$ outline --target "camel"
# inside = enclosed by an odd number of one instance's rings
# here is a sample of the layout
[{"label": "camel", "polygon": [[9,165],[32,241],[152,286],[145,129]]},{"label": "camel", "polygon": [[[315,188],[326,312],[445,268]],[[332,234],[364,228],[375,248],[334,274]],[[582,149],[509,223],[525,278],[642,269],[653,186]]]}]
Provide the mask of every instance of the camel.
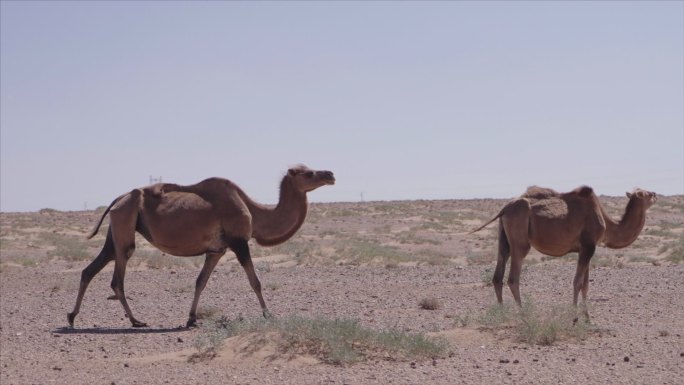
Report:
[{"label": "camel", "polygon": [[589,263],[598,244],[615,249],[627,247],[635,241],[644,227],[646,210],[657,201],[656,193],[638,189],[626,194],[629,200],[622,218],[616,222],[606,212],[591,187],[581,186],[570,192],[559,193],[551,189],[532,186],[520,197],[506,204],[494,218],[470,233],[475,233],[499,218],[498,254],[497,263],[493,277],[493,283],[498,303],[503,303],[502,297],[503,279],[507,261],[511,256],[511,264],[508,285],[517,304],[521,304],[519,285],[522,261],[532,247],[544,254],[559,257],[571,252],[578,252],[579,256],[574,281],[573,305],[577,308],[579,291],[581,290],[585,317],[590,320],[586,305],[589,282]]},{"label": "camel", "polygon": [[234,252],[247,275],[249,282],[259,301],[264,317],[271,316],[261,293],[261,285],[251,259],[248,241],[253,237],[259,245],[271,246],[283,243],[294,235],[304,222],[308,210],[307,193],[325,185],[335,184],[333,173],[329,171],[315,171],[301,165],[288,169],[281,181],[279,203],[272,209],[252,200],[234,183],[226,179],[213,177],[189,186],[166,183],[135,189],[116,198],[105,211],[88,237],[96,235],[105,217],[109,212],[110,222],[104,245],[98,256],[82,271],[80,285],[74,309],[68,316],[68,323],[73,327],[75,317],[79,312],[83,297],[92,278],[114,259],[115,265],[111,287],[115,293],[113,298],[119,299],[133,327],[144,327],[148,325],[134,318],[124,293],[124,279],[127,263],[135,249],[135,232],[139,233],[154,246],[165,253],[177,256],[194,256],[205,254],[205,261],[197,279],[194,296],[186,327],[196,326],[196,311],[201,293],[216,265],[228,249]]}]

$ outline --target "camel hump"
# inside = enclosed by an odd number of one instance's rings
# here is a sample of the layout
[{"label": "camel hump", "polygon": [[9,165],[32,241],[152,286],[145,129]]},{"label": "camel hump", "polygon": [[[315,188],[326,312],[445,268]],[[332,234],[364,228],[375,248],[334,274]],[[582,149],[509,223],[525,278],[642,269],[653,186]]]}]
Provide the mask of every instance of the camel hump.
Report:
[{"label": "camel hump", "polygon": [[589,197],[594,194],[593,190],[590,186],[583,185],[573,190],[572,193],[582,197]]},{"label": "camel hump", "polygon": [[160,197],[168,190],[164,187],[168,184],[164,183],[158,183],[142,188],[144,195],[148,196]]},{"label": "camel hump", "polygon": [[541,199],[545,199],[554,197],[558,197],[560,194],[553,189],[537,186],[530,186],[520,198]]},{"label": "camel hump", "polygon": [[149,197],[160,198],[166,193],[178,191],[183,191],[184,186],[179,185],[171,183],[159,183],[141,188],[142,191],[145,197]]},{"label": "camel hump", "polygon": [[162,197],[164,194],[174,192],[192,193],[200,195],[203,192],[220,191],[232,185],[230,181],[222,178],[212,177],[192,185],[181,185],[173,183],[157,183],[143,188],[144,194],[158,198]]}]

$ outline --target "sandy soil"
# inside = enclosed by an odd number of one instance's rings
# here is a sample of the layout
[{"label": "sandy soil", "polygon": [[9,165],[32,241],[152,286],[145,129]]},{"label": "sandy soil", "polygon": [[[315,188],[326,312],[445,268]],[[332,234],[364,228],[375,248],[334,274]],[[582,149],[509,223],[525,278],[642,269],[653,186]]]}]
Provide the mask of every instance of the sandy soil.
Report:
[{"label": "sandy soil", "polygon": [[[590,309],[595,330],[584,340],[561,340],[548,347],[518,342],[507,328],[488,329],[474,321],[495,303],[493,288],[487,284],[493,264],[493,230],[466,237],[463,232],[496,212],[503,201],[432,201],[313,205],[310,220],[292,241],[293,246],[272,251],[255,247],[255,258],[269,307],[278,317],[294,314],[310,317],[352,318],[373,329],[393,328],[447,338],[450,348],[444,357],[416,360],[375,360],[342,367],[322,363],[310,356],[283,357],[268,344],[252,352],[250,338],[238,337],[226,340],[216,359],[190,362],[202,329],[183,329],[192,298],[193,283],[199,271],[196,263],[132,264],[126,277],[127,297],[136,316],[151,327],[132,330],[118,301],[108,301],[111,265],[92,281],[74,329],[67,329],[66,313],[73,307],[81,271],[91,257],[77,258],[59,255],[60,239],[85,233],[97,218],[97,212],[2,213],[0,252],[0,384],[167,384],[202,383],[260,384],[443,384],[466,383],[566,384],[684,384],[684,268],[673,250],[683,236],[684,197],[669,197],[653,208],[642,236],[633,246],[618,253],[600,248],[591,274]],[[222,259],[203,294],[200,307],[229,318],[260,316],[259,306],[243,272],[232,256]],[[523,270],[521,291],[542,309],[571,302],[574,257],[548,259],[533,254]],[[424,310],[418,305],[422,298],[435,298],[443,305],[437,310]],[[381,250],[350,248],[355,242],[367,248],[369,240],[387,247]],[[83,246],[94,255],[102,236]],[[624,198],[605,198],[617,209],[624,206]],[[436,214],[458,212],[458,218]],[[505,302],[513,302],[510,293],[505,290]],[[141,252],[141,259],[157,257]]]}]

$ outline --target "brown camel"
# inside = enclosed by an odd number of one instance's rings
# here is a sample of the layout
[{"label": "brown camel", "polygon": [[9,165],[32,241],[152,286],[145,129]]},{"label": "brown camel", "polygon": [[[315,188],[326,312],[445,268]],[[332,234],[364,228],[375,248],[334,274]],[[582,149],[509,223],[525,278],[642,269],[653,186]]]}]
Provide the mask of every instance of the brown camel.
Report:
[{"label": "brown camel", "polygon": [[88,238],[96,234],[105,216],[109,213],[110,222],[104,246],[97,257],[82,272],[80,286],[75,306],[72,312],[68,314],[68,322],[73,327],[74,320],[79,311],[84,294],[91,280],[105,265],[114,259],[115,267],[111,286],[134,327],[148,326],[134,317],[124,295],[124,279],[127,263],[135,248],[135,231],[139,233],[149,242],[163,252],[178,256],[194,256],[206,254],[206,259],[196,282],[196,286],[187,326],[194,326],[196,322],[196,311],[200,296],[215,266],[228,249],[234,252],[246,273],[252,288],[256,294],[265,318],[270,315],[261,292],[261,286],[251,259],[248,242],[253,237],[259,245],[271,246],[282,243],[294,235],[301,226],[306,217],[308,205],[306,193],[324,185],[332,185],[336,181],[331,171],[313,171],[301,165],[288,170],[281,183],[279,202],[275,208],[268,208],[252,200],[233,182],[220,178],[210,178],[194,185],[158,184],[133,190],[116,198],[106,210]]},{"label": "brown camel", "polygon": [[532,247],[545,254],[552,256],[562,256],[571,252],[578,252],[579,256],[574,282],[573,303],[576,307],[580,290],[585,306],[584,315],[589,318],[586,306],[589,281],[589,263],[598,244],[615,249],[624,248],[634,242],[645,225],[645,212],[657,199],[655,193],[639,189],[627,194],[629,200],[622,219],[616,222],[608,215],[591,188],[584,185],[568,193],[559,193],[549,189],[532,186],[521,197],[506,204],[494,218],[475,230],[471,234],[484,228],[495,220],[499,218],[498,257],[493,282],[498,303],[502,303],[503,280],[507,259],[511,256],[511,263],[508,284],[516,302],[520,305],[519,279],[523,260]]}]

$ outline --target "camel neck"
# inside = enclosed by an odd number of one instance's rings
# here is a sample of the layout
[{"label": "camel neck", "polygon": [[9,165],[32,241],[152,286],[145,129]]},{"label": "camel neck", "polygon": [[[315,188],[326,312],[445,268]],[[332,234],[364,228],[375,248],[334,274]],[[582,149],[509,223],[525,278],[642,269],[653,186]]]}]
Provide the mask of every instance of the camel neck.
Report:
[{"label": "camel neck", "polygon": [[306,194],[295,189],[289,178],[285,177],[281,184],[279,201],[275,208],[270,208],[260,205],[255,205],[249,207],[252,217],[253,236],[260,245],[271,246],[279,244],[284,242],[290,238],[296,233],[303,223],[307,213],[308,205]]},{"label": "camel neck", "polygon": [[606,226],[606,231],[604,239],[604,243],[607,247],[616,249],[626,247],[634,242],[642,230],[645,224],[645,210],[642,204],[636,199],[630,199],[625,210],[623,217],[617,222],[612,219],[601,206]]}]

